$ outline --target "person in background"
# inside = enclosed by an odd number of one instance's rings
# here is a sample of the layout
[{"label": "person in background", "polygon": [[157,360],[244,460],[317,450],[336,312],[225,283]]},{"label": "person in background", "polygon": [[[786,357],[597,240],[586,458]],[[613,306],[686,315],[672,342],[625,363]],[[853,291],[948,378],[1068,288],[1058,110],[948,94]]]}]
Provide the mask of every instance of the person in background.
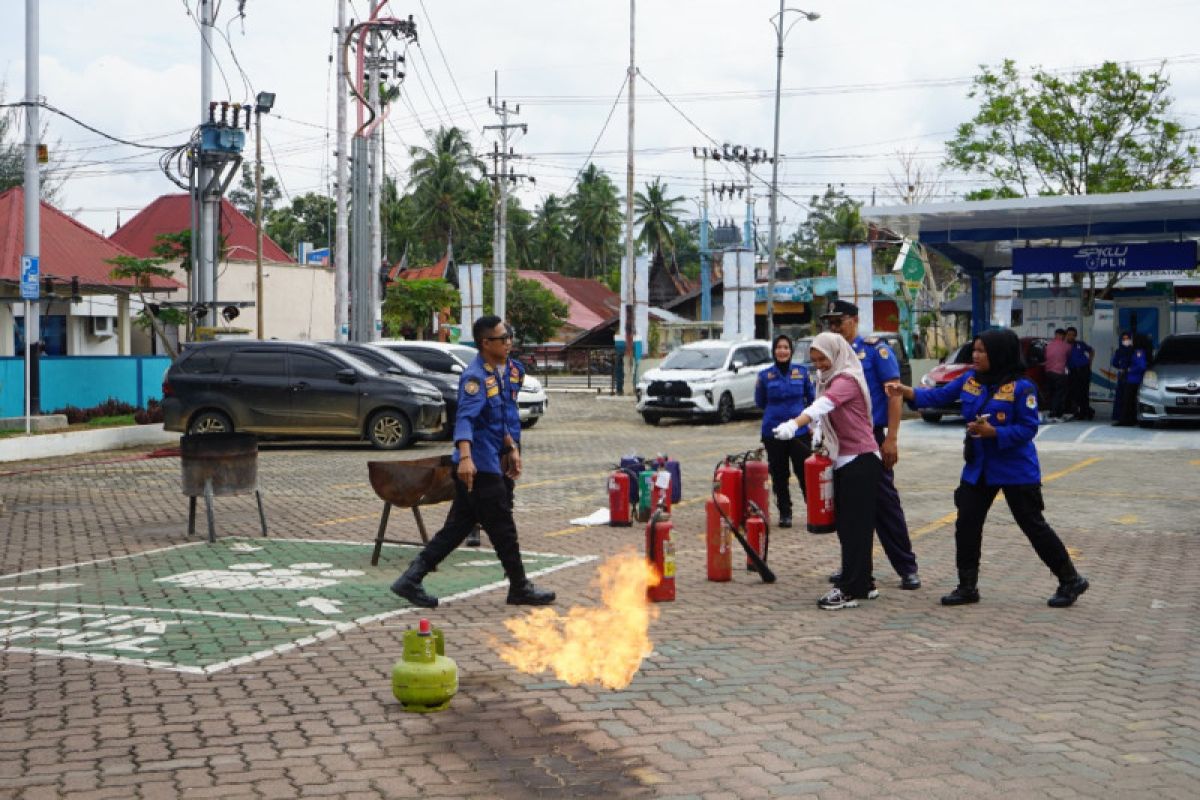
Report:
[{"label": "person in background", "polygon": [[912,334],[912,351],[914,359],[925,359],[927,356],[927,350],[924,342],[917,333]]},{"label": "person in background", "polygon": [[817,399],[798,416],[780,423],[772,432],[777,439],[787,441],[815,421],[820,422],[820,439],[834,465],[834,491],[837,532],[841,548],[841,568],[838,581],[816,604],[824,610],[858,607],[860,599],[873,599],[879,596],[872,579],[872,553],[875,506],[884,464],[873,433],[871,418],[871,397],[859,359],[847,341],[837,333],[823,332],[814,338],[810,351],[811,362],[818,370]]},{"label": "person in background", "polygon": [[1059,328],[1054,331],[1054,338],[1046,344],[1044,369],[1050,404],[1048,422],[1061,422],[1066,407],[1068,388],[1068,363],[1071,347],[1066,340],[1066,330]]},{"label": "person in background", "polygon": [[1137,396],[1144,374],[1148,368],[1151,358],[1152,345],[1149,337],[1144,334],[1137,334],[1133,337],[1129,363],[1125,378],[1125,389],[1121,402],[1121,414],[1119,420],[1113,424],[1117,426],[1134,426],[1137,421]]},{"label": "person in background", "polygon": [[1079,420],[1091,420],[1094,416],[1094,411],[1090,405],[1091,368],[1094,357],[1094,349],[1085,342],[1079,339],[1077,329],[1072,326],[1066,329],[1065,340],[1071,347],[1067,362],[1068,372],[1068,410]]},{"label": "person in background", "polygon": [[1115,370],[1117,377],[1112,410],[1112,424],[1120,423],[1122,404],[1130,402],[1126,396],[1128,389],[1127,374],[1132,362],[1133,350],[1132,334],[1127,331],[1122,331],[1120,337],[1120,344],[1111,357],[1110,366]]},{"label": "person in background", "polygon": [[792,363],[793,343],[789,336],[781,335],[775,337],[772,348],[774,364],[759,372],[755,387],[755,404],[764,411],[761,428],[761,440],[766,451],[769,469],[778,512],[778,528],[792,527],[792,502],[790,488],[791,473],[796,474],[802,495],[806,497],[804,462],[811,453],[811,435],[808,427],[798,430],[793,438],[787,441],[776,439],[773,434],[774,428],[783,421],[796,417],[815,400],[815,392],[807,367]]},{"label": "person in background", "polygon": [[[899,398],[890,399],[885,392],[886,383],[899,382],[900,369],[898,360],[888,344],[878,337],[864,338],[858,334],[859,309],[848,301],[836,300],[822,317],[829,329],[843,337],[851,346],[861,365],[871,400],[871,412],[874,438],[881,450],[883,467],[875,512],[875,531],[890,563],[901,580],[900,588],[907,590],[919,589],[921,584],[918,574],[918,567],[900,498],[894,483],[894,467],[899,458],[898,439],[902,403]],[[839,575],[830,575],[830,581],[836,584]]]},{"label": "person in background", "polygon": [[499,317],[488,315],[475,320],[472,334],[480,353],[460,376],[459,401],[454,432],[455,451],[453,455],[455,495],[444,524],[391,587],[391,592],[419,607],[436,608],[439,600],[423,590],[422,579],[459,546],[477,522],[486,530],[509,581],[508,604],[541,606],[554,603],[555,593],[538,588],[525,575],[513,513],[511,483],[521,476],[521,458],[512,427],[515,416],[508,407],[517,403],[509,382],[509,355],[512,334]]},{"label": "person in background", "polygon": [[983,528],[990,507],[1001,490],[1016,522],[1042,560],[1058,578],[1060,586],[1047,604],[1057,608],[1071,606],[1089,587],[1089,581],[1078,573],[1064,545],[1044,518],[1040,466],[1034,441],[1039,425],[1037,387],[1024,375],[1019,338],[1012,330],[988,330],[974,339],[973,368],[943,387],[914,389],[898,385],[889,386],[889,394],[903,397],[917,408],[944,406],[959,398],[967,425],[961,481],[954,495],[957,512],[955,535],[958,587],[940,599],[943,605],[953,606],[980,602],[978,583]]}]

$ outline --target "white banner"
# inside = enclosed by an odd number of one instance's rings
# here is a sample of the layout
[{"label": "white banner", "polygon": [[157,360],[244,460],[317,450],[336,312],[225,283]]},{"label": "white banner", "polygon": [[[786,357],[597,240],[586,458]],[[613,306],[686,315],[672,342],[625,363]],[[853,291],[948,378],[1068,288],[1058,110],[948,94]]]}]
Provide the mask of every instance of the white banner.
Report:
[{"label": "white banner", "polygon": [[723,252],[723,296],[724,328],[721,338],[730,341],[746,338],[754,338],[754,306],[755,300],[754,255],[751,250],[740,248],[731,248]]},{"label": "white banner", "polygon": [[465,344],[473,344],[473,325],[476,319],[483,316],[483,271],[482,264],[457,264],[461,305],[461,336],[460,341]]},{"label": "white banner", "polygon": [[992,289],[992,306],[990,314],[990,321],[993,326],[1007,328],[1011,326],[1011,319],[1013,298],[1017,289],[1021,284],[1020,279],[1014,276],[1011,271],[1006,270],[997,274],[993,280]]},{"label": "white banner", "polygon": [[873,272],[870,245],[864,244],[838,244],[836,250],[837,286],[838,298],[856,305],[859,310],[859,330],[863,335],[874,331],[873,308]]}]

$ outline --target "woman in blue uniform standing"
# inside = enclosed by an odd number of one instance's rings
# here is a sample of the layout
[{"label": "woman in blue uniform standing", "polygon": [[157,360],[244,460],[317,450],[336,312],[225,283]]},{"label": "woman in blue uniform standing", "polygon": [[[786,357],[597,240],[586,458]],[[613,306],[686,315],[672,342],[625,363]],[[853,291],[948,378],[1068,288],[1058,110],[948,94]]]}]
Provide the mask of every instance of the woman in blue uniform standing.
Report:
[{"label": "woman in blue uniform standing", "polygon": [[983,332],[974,340],[973,369],[945,386],[935,389],[915,389],[903,386],[889,387],[889,394],[899,394],[917,408],[943,406],[961,398],[963,418],[969,419],[964,447],[964,465],[960,484],[954,495],[958,513],[955,532],[958,587],[940,600],[945,605],[959,605],[979,602],[978,581],[983,527],[989,510],[998,492],[1002,490],[1013,517],[1044,563],[1059,579],[1058,591],[1047,601],[1051,607],[1068,607],[1090,587],[1087,580],[1077,572],[1063,543],[1044,518],[1039,459],[1033,442],[1039,422],[1036,386],[1024,376],[1019,337],[1008,329]]},{"label": "woman in blue uniform standing", "polygon": [[[1121,392],[1116,403],[1120,406],[1119,416],[1113,424],[1117,426],[1133,426],[1137,420],[1137,403],[1138,393],[1143,377],[1149,366],[1152,346],[1149,337],[1144,334],[1137,334],[1133,338],[1123,379],[1119,384]],[[1121,343],[1124,345],[1124,335]]]},{"label": "woman in blue uniform standing", "polygon": [[794,472],[798,480],[802,495],[805,496],[804,462],[811,453],[811,434],[807,426],[799,430],[794,438],[784,441],[774,438],[773,429],[781,423],[799,416],[803,410],[815,401],[815,392],[807,369],[802,365],[792,363],[793,343],[789,336],[779,334],[773,342],[774,364],[758,373],[755,390],[755,404],[764,411],[761,430],[761,439],[767,454],[769,470],[779,515],[778,527],[786,528],[792,527],[792,503],[790,489],[790,472]]}]

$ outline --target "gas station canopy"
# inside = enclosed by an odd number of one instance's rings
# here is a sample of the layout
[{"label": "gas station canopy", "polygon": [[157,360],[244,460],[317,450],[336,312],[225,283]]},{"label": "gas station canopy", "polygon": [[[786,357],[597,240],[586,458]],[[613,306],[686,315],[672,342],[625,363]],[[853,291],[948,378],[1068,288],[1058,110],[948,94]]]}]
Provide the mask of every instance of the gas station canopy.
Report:
[{"label": "gas station canopy", "polygon": [[1128,269],[1195,270],[1195,241],[1200,238],[1200,189],[1179,189],[1082,196],[1056,196],[933,204],[867,207],[862,210],[864,220],[917,241],[945,256],[971,278],[974,326],[986,324],[990,278],[1000,271],[1013,269],[1013,251],[1025,248],[1059,248],[1060,264],[1051,253],[1038,253],[1037,269],[1022,268],[1022,272],[1089,272],[1078,258],[1080,247],[1107,245],[1142,245],[1150,243],[1189,243],[1190,248],[1143,248],[1140,257],[1169,259],[1171,263],[1146,264],[1143,260]]}]

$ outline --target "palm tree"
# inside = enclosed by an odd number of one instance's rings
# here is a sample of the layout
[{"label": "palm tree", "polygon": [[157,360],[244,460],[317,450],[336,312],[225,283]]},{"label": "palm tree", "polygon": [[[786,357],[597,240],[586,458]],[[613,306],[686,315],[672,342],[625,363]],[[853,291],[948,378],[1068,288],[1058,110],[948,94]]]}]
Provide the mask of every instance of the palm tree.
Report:
[{"label": "palm tree", "polygon": [[657,177],[650,183],[646,184],[646,193],[635,192],[635,224],[642,227],[636,242],[645,246],[649,254],[664,259],[669,254],[674,257],[675,246],[672,231],[680,225],[677,206],[686,199],[682,196],[667,198],[668,186]]},{"label": "palm tree", "polygon": [[620,196],[609,176],[592,163],[581,173],[574,194],[567,200],[571,218],[571,240],[579,250],[583,277],[592,277],[600,275],[607,271],[609,254],[620,237],[621,229]]},{"label": "palm tree", "polygon": [[537,209],[532,231],[533,239],[533,258],[539,269],[556,272],[560,271],[567,263],[571,244],[568,233],[570,222],[566,207],[561,199],[552,193],[546,197],[541,206]]},{"label": "palm tree", "polygon": [[474,153],[462,130],[456,127],[442,127],[431,134],[431,148],[411,147],[410,154],[413,160],[409,170],[412,193],[417,205],[415,224],[419,235],[442,242],[455,239],[470,225],[472,214],[468,200],[468,196],[480,179],[475,173],[484,171],[484,164]]}]

